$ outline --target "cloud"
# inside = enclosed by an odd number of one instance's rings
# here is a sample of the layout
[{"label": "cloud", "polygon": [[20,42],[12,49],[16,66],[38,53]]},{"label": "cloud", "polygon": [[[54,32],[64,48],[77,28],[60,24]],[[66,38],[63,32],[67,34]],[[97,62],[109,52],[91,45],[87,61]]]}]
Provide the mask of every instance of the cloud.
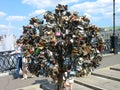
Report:
[{"label": "cloud", "polygon": [[5,25],[0,25],[0,30],[5,29],[8,27]]},{"label": "cloud", "polygon": [[42,9],[38,10],[36,10],[29,14],[29,16],[34,16],[43,15],[41,14],[45,13],[46,10]]},{"label": "cloud", "polygon": [[95,22],[93,23],[98,22],[101,18],[102,17],[92,16],[92,15],[88,13],[87,13],[82,14],[87,16],[86,17],[90,19],[91,21],[92,19],[92,22]]},{"label": "cloud", "polygon": [[[77,11],[81,13],[79,14],[85,14],[85,13],[89,15],[90,19],[94,19],[92,20],[97,21],[95,20],[100,21],[100,20],[104,19],[102,20],[111,19],[113,15],[113,0],[98,0],[94,1],[89,2],[91,1],[88,2],[88,1],[82,3],[78,3],[71,6],[70,9],[73,10],[77,10]],[[116,0],[116,3],[115,3],[117,15],[118,15],[118,12],[120,17],[120,15],[119,11],[120,13],[120,0]],[[118,18],[117,16],[116,18]]]},{"label": "cloud", "polygon": [[8,21],[22,21],[26,19],[28,17],[24,16],[9,16],[5,19]]},{"label": "cloud", "polygon": [[6,34],[12,32],[13,28],[14,29],[16,28],[10,24],[8,25],[0,25],[0,34]]},{"label": "cloud", "polygon": [[1,24],[0,27],[0,35],[15,34],[13,35],[18,36],[22,35],[23,28],[21,27],[17,27],[10,24],[12,23],[7,24],[9,25],[5,25]]},{"label": "cloud", "polygon": [[[55,6],[57,0],[41,0],[43,1],[39,0],[23,0],[22,2],[23,4],[27,4],[33,6],[37,8],[42,8],[51,7]],[[53,2],[52,3],[52,1],[53,1]]]},{"label": "cloud", "polygon": [[116,11],[116,12],[120,13],[120,9],[119,7]]},{"label": "cloud", "polygon": [[72,3],[76,3],[80,0],[61,0],[60,3],[65,5],[66,4]]},{"label": "cloud", "polygon": [[12,23],[7,24],[9,25],[0,25],[0,30],[10,29],[14,29],[15,27],[10,24]]},{"label": "cloud", "polygon": [[104,12],[110,12],[112,8],[112,7],[111,3],[112,4],[111,0],[98,0],[94,2],[86,2],[78,4],[76,4],[70,7],[70,9],[75,10],[79,10],[79,11],[93,14],[104,14]]},{"label": "cloud", "polygon": [[80,0],[22,0],[23,5],[24,4],[27,4],[33,6],[37,8],[43,8],[54,7],[58,4],[60,4],[58,3],[62,4],[66,5],[64,4],[75,3],[79,1]]},{"label": "cloud", "polygon": [[0,11],[0,17],[6,16],[6,13]]},{"label": "cloud", "polygon": [[120,15],[118,16],[116,16],[116,26],[120,26]]}]

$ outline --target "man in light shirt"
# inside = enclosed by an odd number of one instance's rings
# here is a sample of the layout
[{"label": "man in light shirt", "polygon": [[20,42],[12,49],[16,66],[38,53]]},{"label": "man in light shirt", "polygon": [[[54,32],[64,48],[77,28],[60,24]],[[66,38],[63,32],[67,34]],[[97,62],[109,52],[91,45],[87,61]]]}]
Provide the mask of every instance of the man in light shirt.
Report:
[{"label": "man in light shirt", "polygon": [[22,45],[18,39],[16,42],[16,45],[17,43],[16,50],[10,54],[16,54],[17,56],[16,67],[15,74],[15,78],[14,76],[15,79],[19,78],[20,74],[19,76],[20,68],[22,71],[22,55],[21,48],[22,50]]}]

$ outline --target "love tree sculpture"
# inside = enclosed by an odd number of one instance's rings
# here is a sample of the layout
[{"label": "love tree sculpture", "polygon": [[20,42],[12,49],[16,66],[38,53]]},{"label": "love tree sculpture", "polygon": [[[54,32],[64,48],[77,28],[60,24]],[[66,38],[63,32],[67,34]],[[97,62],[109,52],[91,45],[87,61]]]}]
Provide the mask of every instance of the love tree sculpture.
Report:
[{"label": "love tree sculpture", "polygon": [[[104,41],[100,33],[101,28],[97,27],[94,25],[90,24],[90,20],[85,16],[79,16],[77,12],[73,12],[68,10],[68,6],[59,4],[56,7],[54,12],[47,11],[43,16],[43,19],[39,19],[38,17],[34,17],[30,19],[30,25],[23,26],[23,33],[21,37],[20,36],[19,41],[23,44],[22,51],[24,53],[24,57],[28,60],[28,63],[27,63],[29,71],[33,74],[37,76],[41,75],[47,77],[51,77],[55,83],[60,87],[58,88],[62,88],[64,85],[66,81],[71,79],[71,77],[81,77],[87,75],[96,68],[100,65],[100,61],[102,60],[102,52],[104,49]],[[61,90],[59,89],[57,88],[57,90]]]}]

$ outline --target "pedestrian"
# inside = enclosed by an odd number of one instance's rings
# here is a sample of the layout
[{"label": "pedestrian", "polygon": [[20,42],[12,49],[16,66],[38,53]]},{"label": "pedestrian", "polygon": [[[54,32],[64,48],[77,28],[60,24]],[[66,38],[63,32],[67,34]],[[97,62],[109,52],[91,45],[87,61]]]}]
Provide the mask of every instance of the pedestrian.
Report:
[{"label": "pedestrian", "polygon": [[23,76],[22,80],[26,80],[28,76],[28,66],[27,65],[28,61],[26,57],[23,57],[22,64]]},{"label": "pedestrian", "polygon": [[67,87],[69,87],[69,90],[73,90],[73,86],[74,82],[73,75],[70,75],[70,71],[68,69],[67,72],[64,73],[64,75],[63,79],[65,82],[64,81],[64,85],[65,89]]},{"label": "pedestrian", "polygon": [[21,69],[22,71],[22,52],[21,51],[22,47],[22,43],[21,45],[20,40],[17,40],[16,43],[16,50],[14,52],[10,53],[10,55],[15,54],[16,54],[17,57],[16,62],[16,68],[14,78],[16,79],[20,77],[20,73],[19,75],[20,71]]}]

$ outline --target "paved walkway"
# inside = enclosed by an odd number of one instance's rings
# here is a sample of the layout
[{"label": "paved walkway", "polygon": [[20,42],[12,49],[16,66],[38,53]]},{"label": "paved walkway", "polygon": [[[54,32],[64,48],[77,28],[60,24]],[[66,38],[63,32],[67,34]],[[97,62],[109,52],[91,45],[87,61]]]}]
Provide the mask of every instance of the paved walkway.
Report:
[{"label": "paved walkway", "polygon": [[[103,57],[103,61],[101,63],[100,67],[93,72],[93,75],[90,75],[84,78],[77,78],[74,84],[73,90],[92,90],[94,89],[101,90],[104,88],[100,85],[104,85],[105,83],[106,88],[110,85],[114,84],[114,88],[109,88],[106,90],[120,90],[120,88],[119,89],[115,89],[115,87],[120,87],[120,82],[118,84],[120,73],[119,69],[120,67],[116,66],[114,66],[112,65],[120,64],[120,55],[118,54],[116,55],[108,55]],[[52,86],[52,82],[51,84],[48,83],[52,80],[50,79],[36,77],[30,78],[30,77],[26,80],[21,80],[20,78],[18,79],[13,79],[13,76],[8,73],[4,73],[4,75],[2,74],[0,74],[0,90],[44,90],[40,88],[43,84],[48,86],[48,88]],[[117,76],[112,75],[113,77],[113,79],[109,79],[105,77],[106,73],[107,71],[109,75],[110,73],[114,74],[112,73],[118,73],[115,75],[119,75]],[[110,71],[110,72],[107,70],[101,70],[106,67],[110,67],[110,69],[114,70],[118,70],[116,71]],[[85,82],[85,79],[88,83],[88,81],[92,81],[96,83],[96,85],[93,84],[95,83],[90,83],[93,85],[82,83]],[[97,83],[97,79],[99,81],[105,81],[104,83],[100,82]],[[103,73],[103,75],[101,75],[100,71],[97,70],[105,71],[101,73]],[[112,80],[116,77],[117,78],[116,80]],[[46,89],[49,90],[51,89]],[[80,82],[81,81],[83,82]],[[95,87],[96,86],[98,87]]]},{"label": "paved walkway", "polygon": [[[120,64],[118,64],[108,67],[97,70],[93,72],[92,73],[92,74],[84,78],[77,78],[75,79],[75,83],[77,83],[84,86],[91,88],[95,90],[120,90]],[[116,68],[114,69],[111,69],[111,67],[114,68]],[[116,69],[117,69],[118,70],[114,70]]]}]

